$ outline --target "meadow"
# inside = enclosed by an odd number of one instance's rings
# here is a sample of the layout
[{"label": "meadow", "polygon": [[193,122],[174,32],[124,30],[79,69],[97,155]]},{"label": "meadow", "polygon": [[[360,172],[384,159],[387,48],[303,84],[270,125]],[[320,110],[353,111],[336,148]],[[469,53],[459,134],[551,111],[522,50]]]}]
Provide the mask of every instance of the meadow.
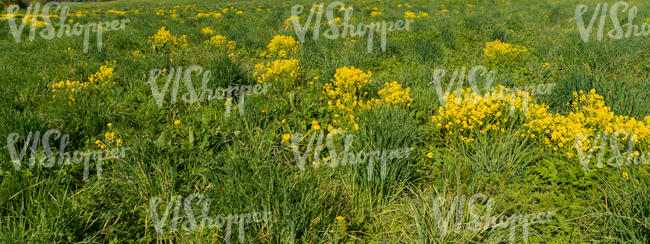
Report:
[{"label": "meadow", "polygon": [[[205,0],[118,0],[93,3],[63,3],[56,11],[25,17],[27,9],[10,7],[10,1],[0,3],[0,187],[0,242],[7,243],[578,243],[650,243],[650,42],[644,28],[650,33],[650,1],[626,0],[624,10],[618,2],[562,0],[410,0],[319,2],[300,0],[215,1]],[[618,33],[615,19],[639,26],[639,34]],[[619,6],[618,16],[596,14],[604,4]],[[578,22],[576,15],[582,4],[587,8]],[[67,15],[56,12],[69,6]]]}]

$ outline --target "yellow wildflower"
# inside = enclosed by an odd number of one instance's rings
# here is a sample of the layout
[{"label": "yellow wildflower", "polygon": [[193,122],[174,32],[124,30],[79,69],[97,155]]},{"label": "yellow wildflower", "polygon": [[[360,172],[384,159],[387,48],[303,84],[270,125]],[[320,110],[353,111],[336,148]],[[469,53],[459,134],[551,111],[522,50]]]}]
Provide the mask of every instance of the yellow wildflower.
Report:
[{"label": "yellow wildflower", "polygon": [[291,138],[291,134],[283,134],[282,139],[282,143],[283,143]]}]

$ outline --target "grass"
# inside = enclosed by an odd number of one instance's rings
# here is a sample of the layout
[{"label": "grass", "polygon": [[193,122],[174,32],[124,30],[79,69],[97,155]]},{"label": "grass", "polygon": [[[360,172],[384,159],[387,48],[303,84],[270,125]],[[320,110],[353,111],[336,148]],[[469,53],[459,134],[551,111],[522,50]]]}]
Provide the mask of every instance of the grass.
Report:
[{"label": "grass", "polygon": [[[245,243],[378,243],[385,241],[392,243],[496,243],[509,242],[510,229],[493,229],[442,233],[431,206],[439,195],[449,203],[456,196],[482,193],[495,200],[494,216],[553,211],[557,213],[550,223],[530,225],[529,243],[648,243],[650,239],[650,178],[647,165],[633,165],[621,168],[606,167],[585,173],[577,160],[548,150],[517,135],[515,127],[500,135],[481,136],[474,144],[449,139],[434,129],[431,119],[441,104],[431,83],[433,69],[445,69],[444,88],[453,69],[481,65],[496,71],[495,83],[511,87],[557,82],[551,94],[534,97],[557,113],[567,113],[572,91],[596,89],[615,113],[642,119],[650,112],[648,84],[650,69],[647,37],[583,43],[573,19],[577,1],[408,1],[411,7],[401,6],[407,2],[348,1],[358,22],[403,19],[404,11],[427,12],[429,17],[416,19],[409,31],[388,32],[386,53],[379,50],[379,38],[375,36],[374,51],[367,53],[367,38],[305,39],[296,55],[302,69],[286,88],[274,87],[265,95],[246,97],[244,116],[238,116],[239,108],[226,117],[224,100],[191,104],[166,102],[159,107],[153,99],[148,76],[150,70],[197,65],[212,71],[211,88],[256,84],[253,65],[264,60],[259,55],[274,35],[296,36],[294,30],[283,26],[294,4],[311,5],[308,1],[185,1],[120,0],[100,3],[68,3],[72,11],[89,10],[87,17],[71,17],[78,23],[129,18],[126,30],[104,32],[102,52],[97,52],[93,36],[88,54],[82,52],[83,36],[15,42],[6,21],[0,23],[0,136],[58,129],[70,136],[66,152],[97,149],[95,141],[111,130],[132,150],[125,157],[106,163],[100,179],[92,166],[89,181],[82,181],[83,167],[77,165],[25,168],[15,172],[6,146],[0,148],[0,242],[60,242],[103,243],[142,242],[225,243],[226,228],[155,234],[148,201],[154,197],[163,199],[159,213],[173,195],[187,196],[198,193],[211,200],[209,216],[272,211],[271,221],[244,225]],[[413,101],[408,109],[388,108],[360,113],[359,131],[351,131],[353,152],[414,147],[408,158],[389,160],[386,177],[382,178],[377,164],[369,182],[366,164],[299,169],[288,143],[281,143],[283,134],[308,133],[314,119],[323,124],[332,120],[322,88],[342,66],[354,66],[373,73],[369,91],[376,94],[386,82],[396,81],[410,89]],[[53,98],[49,85],[60,80],[82,80],[96,72],[105,61],[115,60],[115,85],[77,94],[74,102]],[[518,64],[493,63],[482,53],[486,43],[496,39],[529,47],[530,55]],[[173,52],[156,52],[147,39],[164,25],[175,35],[187,35],[189,47]],[[209,27],[237,43],[238,56],[232,58],[202,43],[210,37],[199,34],[202,27]],[[224,13],[222,18],[195,18],[197,12],[219,11],[232,5],[244,14]],[[638,7],[637,21],[650,16],[650,3],[636,0],[627,2]],[[108,9],[141,11],[122,15],[105,13]],[[231,241],[238,241],[239,225],[233,225]],[[378,7],[384,15],[369,17],[372,7]],[[588,1],[589,15],[599,1]],[[198,215],[202,206],[195,204],[191,206]],[[180,223],[189,218],[181,209]],[[523,240],[521,230],[516,233],[516,242]],[[193,79],[194,88],[200,87],[200,80]],[[170,11],[176,9],[179,18],[172,17]],[[178,94],[187,93],[182,83]],[[469,220],[469,213],[464,212],[461,219]],[[138,50],[144,57],[133,55]]]}]

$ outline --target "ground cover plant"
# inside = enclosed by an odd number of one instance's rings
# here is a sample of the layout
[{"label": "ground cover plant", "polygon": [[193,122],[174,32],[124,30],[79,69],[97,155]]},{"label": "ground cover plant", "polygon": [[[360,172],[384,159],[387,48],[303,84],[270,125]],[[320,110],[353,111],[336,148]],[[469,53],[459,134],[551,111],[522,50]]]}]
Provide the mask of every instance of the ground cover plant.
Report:
[{"label": "ground cover plant", "polygon": [[76,3],[0,1],[0,243],[80,243],[498,243],[650,243],[650,51],[650,2],[641,0],[615,1],[514,0],[306,1],[117,0],[104,2]]}]

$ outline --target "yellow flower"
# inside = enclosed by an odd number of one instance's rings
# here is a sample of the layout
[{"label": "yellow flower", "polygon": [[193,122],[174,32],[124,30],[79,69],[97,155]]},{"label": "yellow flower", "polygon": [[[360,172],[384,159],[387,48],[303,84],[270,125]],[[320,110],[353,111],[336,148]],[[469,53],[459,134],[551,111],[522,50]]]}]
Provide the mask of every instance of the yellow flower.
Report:
[{"label": "yellow flower", "polygon": [[260,113],[266,113],[268,111],[264,109],[260,111],[262,112]]},{"label": "yellow flower", "polygon": [[491,59],[496,59],[501,62],[513,62],[517,60],[521,59],[528,55],[528,49],[524,46],[506,43],[502,42],[498,39],[492,42],[485,42],[484,55]]},{"label": "yellow flower", "polygon": [[211,17],[217,19],[218,19],[223,16],[222,15],[221,13],[213,12],[210,12],[206,13],[197,13],[196,18],[206,18]]},{"label": "yellow flower", "polygon": [[382,106],[407,105],[412,100],[409,95],[410,88],[404,88],[396,82],[389,83],[385,83],[385,88],[378,92],[380,99],[374,98],[365,99],[368,94],[366,86],[372,82],[372,73],[363,71],[357,68],[345,66],[337,69],[333,79],[330,83],[326,83],[323,88],[322,93],[326,95],[328,99],[327,104],[335,118],[343,117],[341,119],[332,121],[336,127],[344,126],[346,130],[354,126],[357,130],[359,125],[353,126],[360,119],[354,116],[360,112]]},{"label": "yellow flower", "polygon": [[[565,153],[570,159],[576,155],[572,151],[577,143],[582,148],[598,150],[594,143],[598,143],[597,132],[605,132],[611,134],[621,130],[626,131],[635,136],[631,140],[636,143],[635,151],[650,149],[650,115],[642,121],[627,116],[615,115],[605,103],[603,97],[597,94],[594,89],[588,92],[583,91],[573,92],[573,100],[567,104],[571,110],[568,115],[549,113],[549,106],[532,102],[528,103],[529,93],[517,90],[513,92],[501,86],[494,89],[483,96],[472,92],[470,88],[463,90],[458,97],[455,90],[445,97],[446,104],[438,108],[437,115],[432,117],[432,121],[444,135],[451,135],[460,134],[460,138],[465,142],[469,142],[478,130],[482,134],[489,132],[505,132],[504,128],[519,126],[522,138],[528,135],[533,141],[542,144],[546,149]],[[522,119],[510,120],[505,118],[516,116]],[[496,116],[502,113],[511,113],[511,116]]]},{"label": "yellow flower", "polygon": [[201,34],[206,35],[211,35],[215,33],[215,31],[209,27],[204,27],[206,28],[202,28],[200,32]]},{"label": "yellow flower", "polygon": [[428,152],[426,155],[427,158],[432,158],[433,157],[433,153],[432,152]]},{"label": "yellow flower", "polygon": [[320,130],[321,129],[320,125],[316,124],[312,126],[312,129],[316,130]]},{"label": "yellow flower", "polygon": [[416,18],[416,14],[415,13],[410,11],[406,11],[405,13],[404,11],[404,18],[407,19],[412,19]]},{"label": "yellow flower", "polygon": [[225,50],[234,50],[235,48],[236,42],[234,41],[228,41],[226,37],[221,35],[216,35],[207,40],[203,43],[209,44],[211,46]]},{"label": "yellow flower", "polygon": [[[112,66],[116,63],[113,61],[107,61],[106,64],[99,67],[100,71],[97,72],[89,77],[88,76],[88,81],[84,82],[65,80],[67,81],[62,81],[52,84],[50,87],[53,93],[61,92],[72,93],[79,90],[86,88],[93,87],[97,88],[115,84],[113,80],[114,74],[114,69]],[[74,101],[74,98],[71,93],[68,97],[71,101]]]},{"label": "yellow flower", "polygon": [[402,86],[395,81],[389,83],[384,83],[385,87],[377,93],[384,98],[383,99],[388,105],[401,104],[406,104],[412,101],[411,97],[409,96],[410,88],[403,89]]},{"label": "yellow flower", "polygon": [[285,82],[293,81],[297,76],[300,69],[299,60],[291,58],[292,59],[284,59],[274,60],[273,62],[261,63],[255,64],[256,71],[252,74],[256,79],[258,83],[264,83],[269,81],[280,82],[280,81]]},{"label": "yellow flower", "polygon": [[[184,48],[188,46],[187,38],[185,34],[179,37],[173,35],[167,30],[165,26],[160,28],[157,33],[149,37],[149,42],[153,44],[154,48],[173,52],[174,51],[179,48]],[[169,60],[172,61],[172,59]]]},{"label": "yellow flower", "polygon": [[345,219],[345,218],[341,216],[337,216],[336,219],[336,221],[344,221]]},{"label": "yellow flower", "polygon": [[627,180],[628,178],[628,173],[626,172],[622,172],[622,178]]},{"label": "yellow flower", "polygon": [[291,134],[283,134],[282,139],[282,143],[283,143],[291,138]]},{"label": "yellow flower", "polygon": [[117,138],[117,143],[118,145],[122,144],[123,141],[120,137],[118,140]]},{"label": "yellow flower", "polygon": [[275,35],[272,39],[267,46],[268,50],[267,57],[271,57],[273,56],[281,58],[287,58],[295,54],[300,47],[300,43],[291,36],[279,35]]},{"label": "yellow flower", "polygon": [[443,9],[442,11],[441,9],[441,13],[447,13],[450,11],[447,9]]},{"label": "yellow flower", "polygon": [[108,14],[110,13],[114,14],[125,15],[126,13],[126,11],[122,11],[110,9],[109,10],[105,12]]},{"label": "yellow flower", "polygon": [[181,123],[181,121],[180,120],[176,120],[172,123],[175,125],[177,125]]},{"label": "yellow flower", "polygon": [[310,123],[312,123],[312,125],[317,125],[320,123],[316,120],[314,120]]},{"label": "yellow flower", "polygon": [[107,126],[107,127],[111,127],[112,125],[112,123],[108,123]]},{"label": "yellow flower", "polygon": [[106,132],[104,135],[105,140],[108,142],[112,142],[114,138],[114,132]]},{"label": "yellow flower", "polygon": [[543,65],[544,68],[546,68],[550,66],[551,65],[547,62],[546,61]]}]

